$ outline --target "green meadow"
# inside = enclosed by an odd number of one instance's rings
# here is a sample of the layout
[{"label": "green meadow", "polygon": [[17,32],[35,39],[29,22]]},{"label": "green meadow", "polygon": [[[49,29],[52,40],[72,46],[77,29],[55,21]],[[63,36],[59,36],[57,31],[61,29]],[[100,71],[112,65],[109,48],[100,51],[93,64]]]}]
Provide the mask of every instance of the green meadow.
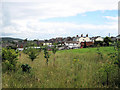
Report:
[{"label": "green meadow", "polygon": [[[115,83],[115,79],[114,79],[117,75],[117,67],[114,67],[114,72],[111,72],[110,71],[108,81],[109,79],[109,83],[107,86],[106,79],[106,73],[100,73],[98,72],[102,66],[106,63],[110,63],[112,62],[109,55],[107,54],[115,52],[114,47],[101,47],[100,46],[99,51],[101,54],[96,53],[98,52],[98,48],[85,48],[77,49],[65,50],[57,51],[55,55],[51,52],[53,51],[49,51],[50,57],[48,63],[48,67],[46,64],[43,51],[39,52],[39,54],[37,58],[33,61],[31,61],[28,57],[28,55],[21,52],[21,56],[18,57],[17,64],[17,69],[14,73],[13,71],[3,72],[2,77],[2,82],[3,88],[96,88],[113,87],[117,87]],[[21,65],[23,64],[27,64],[32,67],[31,68],[30,73],[28,72],[22,72]],[[55,61],[54,63],[54,59],[55,57]]]}]

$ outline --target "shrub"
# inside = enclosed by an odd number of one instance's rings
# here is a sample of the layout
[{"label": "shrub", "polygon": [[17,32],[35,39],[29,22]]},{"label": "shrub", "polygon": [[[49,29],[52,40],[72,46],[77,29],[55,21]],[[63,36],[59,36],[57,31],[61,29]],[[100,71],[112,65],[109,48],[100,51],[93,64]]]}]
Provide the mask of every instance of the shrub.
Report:
[{"label": "shrub", "polygon": [[8,48],[10,49],[2,48],[2,60],[3,64],[6,68],[8,70],[15,70],[18,58],[16,57],[18,57],[18,53],[13,49]]},{"label": "shrub", "polygon": [[27,64],[22,64],[21,67],[23,72],[30,72],[31,67]]},{"label": "shrub", "polygon": [[28,56],[29,54],[29,57],[33,62],[34,60],[38,55],[38,53],[36,49],[32,48],[30,48],[29,51]]},{"label": "shrub", "polygon": [[115,68],[115,65],[111,63],[106,63],[102,65],[102,66],[98,71],[100,76],[99,77],[100,80],[103,85],[107,84],[107,87],[109,85],[111,73],[113,73]]},{"label": "shrub", "polygon": [[[117,41],[116,44],[116,46],[114,46],[115,48],[114,47],[115,51],[114,53],[110,53],[109,55],[112,60],[114,63],[115,64],[119,67],[120,70],[120,41]],[[119,71],[119,70],[118,69],[118,71]]]},{"label": "shrub", "polygon": [[99,46],[103,46],[103,41],[95,41],[94,44],[96,46],[101,45]]},{"label": "shrub", "polygon": [[108,46],[109,46],[109,43],[112,42],[110,37],[105,37],[104,40],[105,45]]},{"label": "shrub", "polygon": [[48,60],[50,55],[49,54],[47,50],[48,49],[47,46],[43,49],[44,51],[44,56],[46,59],[46,63],[48,67]]}]

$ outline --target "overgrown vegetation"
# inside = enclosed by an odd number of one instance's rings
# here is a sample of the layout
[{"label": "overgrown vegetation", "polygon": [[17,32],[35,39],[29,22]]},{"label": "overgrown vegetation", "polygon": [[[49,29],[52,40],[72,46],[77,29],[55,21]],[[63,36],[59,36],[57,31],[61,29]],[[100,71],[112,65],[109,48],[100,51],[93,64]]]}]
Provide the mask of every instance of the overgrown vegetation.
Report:
[{"label": "overgrown vegetation", "polygon": [[119,41],[115,43],[118,43],[115,45],[118,45],[114,47],[114,50],[116,51],[109,53],[108,52],[108,57],[105,63],[104,62],[99,70],[98,69],[99,75],[98,73],[99,79],[98,78],[99,81],[98,82],[102,83],[103,86],[107,85],[107,87],[120,87],[120,82],[119,84],[120,80],[120,72],[119,74],[120,67],[119,54],[120,56],[119,52],[120,46],[120,42]]},{"label": "overgrown vegetation", "polygon": [[[17,69],[15,72],[3,73],[3,88],[53,88],[84,88],[111,87],[116,88],[120,87],[119,83],[120,81],[120,76],[119,72],[120,64],[120,53],[119,46],[120,46],[119,42],[118,42],[115,47],[107,47],[87,48],[79,49],[67,50],[57,51],[57,47],[55,45],[52,49],[52,51],[48,51],[48,47],[44,47],[42,51],[40,52],[39,50],[35,49],[26,49],[22,52],[15,52],[17,51],[10,49],[4,49],[2,50],[3,54],[2,55],[3,63],[6,67],[7,66],[6,61],[10,63],[14,66],[14,64],[10,61],[14,62],[15,61],[16,63],[14,69],[17,65]],[[17,57],[19,53],[21,54],[21,57]],[[55,67],[51,64],[54,63],[56,67]],[[10,68],[12,67],[8,65],[9,69]],[[31,58],[33,62],[30,61]],[[44,63],[46,62],[47,66]],[[13,67],[11,70],[13,69],[14,71]]]}]

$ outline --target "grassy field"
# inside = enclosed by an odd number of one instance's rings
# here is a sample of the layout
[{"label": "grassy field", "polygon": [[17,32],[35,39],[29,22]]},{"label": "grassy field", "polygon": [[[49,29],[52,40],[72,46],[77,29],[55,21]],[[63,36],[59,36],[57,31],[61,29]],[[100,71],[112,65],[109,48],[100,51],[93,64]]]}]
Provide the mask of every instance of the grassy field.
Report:
[{"label": "grassy field", "polygon": [[[39,53],[39,56],[32,62],[28,57],[28,55],[21,52],[21,56],[18,57],[18,70],[15,72],[7,72],[2,75],[3,88],[39,88],[92,88],[103,87],[107,87],[105,83],[105,85],[102,84],[103,82],[100,83],[99,79],[99,75],[96,74],[100,68],[101,68],[102,64],[106,63],[109,59],[108,53],[114,52],[114,47],[100,47],[99,49],[102,54],[102,59],[97,53],[97,48],[87,48],[79,49],[65,50],[57,51],[56,55],[54,56],[50,50],[49,54],[50,53],[49,63],[48,61],[48,67],[46,64],[43,51]],[[21,64],[29,64],[32,68],[30,73],[23,73],[20,67]],[[56,58],[55,62],[55,66],[53,65],[54,57]],[[109,82],[112,83],[112,81]],[[114,74],[116,73],[115,71]],[[110,78],[112,78],[111,76]],[[103,81],[105,81],[104,79]]]}]

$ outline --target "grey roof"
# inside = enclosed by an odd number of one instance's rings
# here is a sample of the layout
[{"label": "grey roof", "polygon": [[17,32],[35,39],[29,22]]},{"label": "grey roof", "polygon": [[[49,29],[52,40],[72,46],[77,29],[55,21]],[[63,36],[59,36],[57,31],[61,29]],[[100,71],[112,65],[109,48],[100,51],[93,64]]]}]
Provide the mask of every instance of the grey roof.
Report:
[{"label": "grey roof", "polygon": [[77,43],[79,42],[73,41],[66,41],[66,43]]},{"label": "grey roof", "polygon": [[116,37],[120,37],[120,33],[119,35]]}]

